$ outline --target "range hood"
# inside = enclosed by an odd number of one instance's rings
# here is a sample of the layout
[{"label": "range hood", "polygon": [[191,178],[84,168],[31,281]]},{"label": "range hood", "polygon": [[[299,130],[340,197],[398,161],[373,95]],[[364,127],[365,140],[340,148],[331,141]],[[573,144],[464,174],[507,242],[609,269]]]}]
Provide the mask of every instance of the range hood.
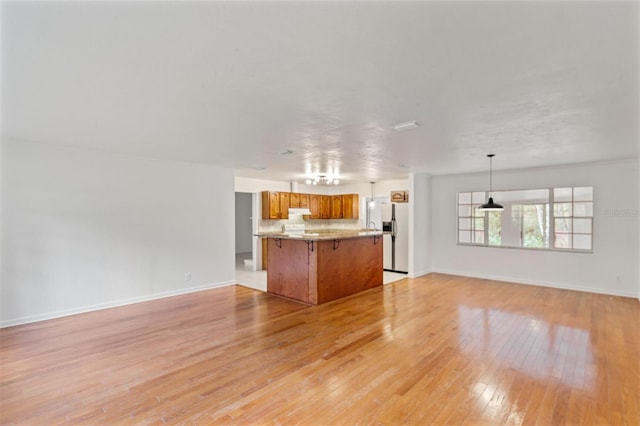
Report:
[{"label": "range hood", "polygon": [[291,215],[293,214],[306,215],[311,215],[311,213],[309,209],[307,208],[289,208],[288,212],[290,216]]}]

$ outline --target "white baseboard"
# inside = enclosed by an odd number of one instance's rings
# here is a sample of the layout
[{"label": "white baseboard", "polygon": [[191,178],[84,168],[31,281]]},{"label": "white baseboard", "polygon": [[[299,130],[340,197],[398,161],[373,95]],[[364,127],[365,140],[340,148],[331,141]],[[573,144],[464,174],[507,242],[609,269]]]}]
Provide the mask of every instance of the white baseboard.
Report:
[{"label": "white baseboard", "polygon": [[520,278],[495,275],[479,274],[450,270],[437,269],[430,272],[452,275],[474,278],[478,278],[491,280],[508,282],[517,284],[532,285],[568,290],[610,295],[634,298],[638,296],[632,292],[617,291],[609,289],[598,289],[576,286],[570,284],[550,282],[546,281],[528,280]]},{"label": "white baseboard", "polygon": [[414,272],[408,274],[408,277],[411,278],[416,278],[421,276],[426,275],[432,272],[431,270],[426,270],[422,271]]},{"label": "white baseboard", "polygon": [[0,321],[0,328],[2,328],[41,321],[68,316],[110,308],[138,303],[175,296],[185,294],[232,285],[237,282],[234,280],[215,283],[164,292],[138,297],[85,306],[23,317]]}]

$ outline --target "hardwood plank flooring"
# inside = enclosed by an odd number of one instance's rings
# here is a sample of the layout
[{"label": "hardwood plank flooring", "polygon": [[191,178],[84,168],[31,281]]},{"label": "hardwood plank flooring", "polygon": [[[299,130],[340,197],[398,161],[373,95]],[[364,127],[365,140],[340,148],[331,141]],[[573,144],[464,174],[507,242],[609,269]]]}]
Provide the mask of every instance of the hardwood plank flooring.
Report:
[{"label": "hardwood plank flooring", "polygon": [[435,274],[416,279],[406,279],[323,305],[310,307],[240,286],[234,286],[14,327],[0,329],[0,422],[4,424],[147,424],[188,423],[209,424],[542,424],[640,424],[640,303],[633,299]]}]

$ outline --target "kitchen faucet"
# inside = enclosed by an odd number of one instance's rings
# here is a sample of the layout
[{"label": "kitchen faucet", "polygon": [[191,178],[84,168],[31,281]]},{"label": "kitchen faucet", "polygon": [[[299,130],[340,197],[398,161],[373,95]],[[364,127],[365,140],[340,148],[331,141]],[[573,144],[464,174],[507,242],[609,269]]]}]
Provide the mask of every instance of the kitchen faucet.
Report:
[{"label": "kitchen faucet", "polygon": [[[375,222],[371,221],[367,224],[367,229],[376,229],[376,227]],[[373,224],[373,227],[371,228],[368,226],[370,225]]]}]

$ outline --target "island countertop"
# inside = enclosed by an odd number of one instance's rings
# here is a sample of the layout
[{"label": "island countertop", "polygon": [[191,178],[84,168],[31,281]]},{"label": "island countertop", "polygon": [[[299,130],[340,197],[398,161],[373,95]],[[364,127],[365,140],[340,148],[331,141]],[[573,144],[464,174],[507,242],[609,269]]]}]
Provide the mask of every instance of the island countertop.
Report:
[{"label": "island countertop", "polygon": [[310,229],[305,231],[304,233],[290,233],[273,231],[259,232],[254,235],[263,238],[271,238],[290,239],[314,241],[329,240],[336,240],[377,236],[382,236],[384,231],[369,229],[324,229],[314,230]]}]

